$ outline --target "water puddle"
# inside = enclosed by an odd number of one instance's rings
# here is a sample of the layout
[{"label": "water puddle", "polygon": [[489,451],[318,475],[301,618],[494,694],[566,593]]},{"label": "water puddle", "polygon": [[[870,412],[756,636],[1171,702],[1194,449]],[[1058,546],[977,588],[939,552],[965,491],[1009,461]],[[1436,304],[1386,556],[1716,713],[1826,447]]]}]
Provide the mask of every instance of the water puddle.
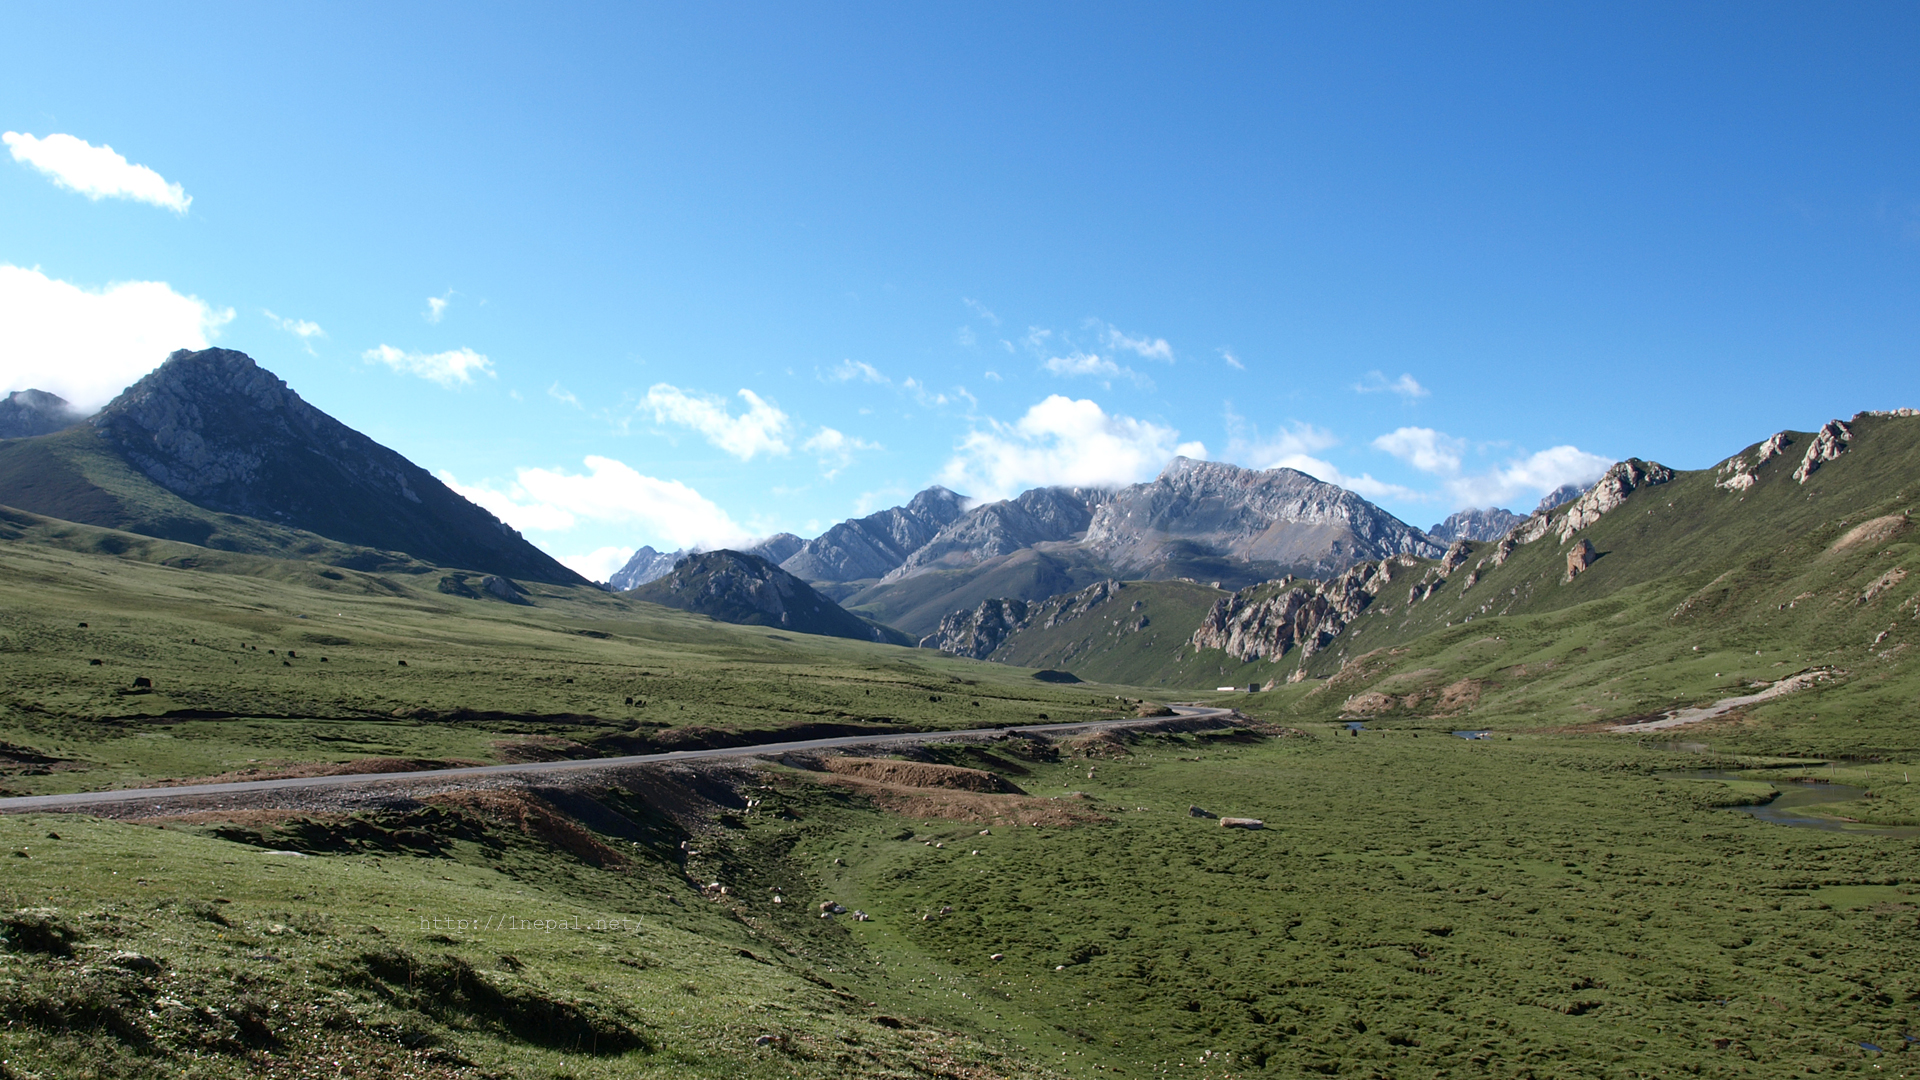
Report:
[{"label": "water puddle", "polygon": [[1490,731],[1485,730],[1463,731],[1452,731],[1453,736],[1471,740],[1478,740],[1487,739],[1492,735]]},{"label": "water puddle", "polygon": [[1720,781],[1749,786],[1763,784],[1779,794],[1765,804],[1727,808],[1773,824],[1830,831],[1920,838],[1920,827],[1866,825],[1806,814],[1807,808],[1824,804],[1848,802],[1863,798],[1867,791],[1855,786],[1829,782],[1771,781],[1733,772],[1710,770],[1689,770],[1657,773],[1663,779]]}]

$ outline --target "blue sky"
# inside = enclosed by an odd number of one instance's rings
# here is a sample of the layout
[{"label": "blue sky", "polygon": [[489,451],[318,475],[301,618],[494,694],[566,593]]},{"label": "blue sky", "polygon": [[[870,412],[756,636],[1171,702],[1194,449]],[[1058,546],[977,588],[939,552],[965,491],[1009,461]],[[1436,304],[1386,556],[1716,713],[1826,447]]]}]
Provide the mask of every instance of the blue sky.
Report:
[{"label": "blue sky", "polygon": [[96,405],[178,347],[212,343],[247,351],[311,401],[467,490],[549,550],[601,578],[632,547],[717,543],[784,528],[806,535],[939,482],[984,498],[1043,483],[1113,484],[1150,477],[1177,451],[1262,467],[1284,462],[1352,487],[1420,527],[1466,504],[1529,508],[1543,490],[1629,454],[1701,468],[1777,430],[1920,401],[1920,79],[1920,10],[1908,5],[1134,5],[619,5],[551,10],[489,5],[8,5],[0,10],[0,133],[0,391],[38,385]]}]

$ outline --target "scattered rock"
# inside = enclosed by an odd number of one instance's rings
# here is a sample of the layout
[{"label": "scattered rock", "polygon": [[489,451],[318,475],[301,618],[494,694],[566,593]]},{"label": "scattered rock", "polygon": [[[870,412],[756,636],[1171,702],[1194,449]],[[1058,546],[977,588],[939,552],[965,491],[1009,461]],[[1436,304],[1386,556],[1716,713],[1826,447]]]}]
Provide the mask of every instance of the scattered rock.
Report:
[{"label": "scattered rock", "polygon": [[1260,819],[1240,817],[1221,817],[1218,824],[1224,828],[1235,828],[1251,830],[1259,830],[1264,828],[1264,822]]},{"label": "scattered rock", "polygon": [[1188,812],[1191,817],[1212,819],[1219,816],[1196,805],[1190,805]]},{"label": "scattered rock", "polygon": [[1598,553],[1587,539],[1581,538],[1567,554],[1565,575],[1562,583],[1571,583],[1577,575],[1591,567],[1598,557]]}]

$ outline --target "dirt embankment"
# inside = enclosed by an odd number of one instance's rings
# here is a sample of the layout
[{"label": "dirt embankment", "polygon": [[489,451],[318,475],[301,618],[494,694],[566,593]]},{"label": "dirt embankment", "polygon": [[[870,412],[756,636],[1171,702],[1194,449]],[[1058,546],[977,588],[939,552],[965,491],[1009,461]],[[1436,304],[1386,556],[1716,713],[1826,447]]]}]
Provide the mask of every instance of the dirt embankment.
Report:
[{"label": "dirt embankment", "polygon": [[832,756],[820,762],[821,771],[798,774],[820,782],[851,788],[873,800],[880,808],[906,817],[931,818],[987,825],[1058,826],[1103,822],[1109,819],[1086,808],[1081,800],[1035,798],[994,773],[969,768],[900,760]]},{"label": "dirt embankment", "polygon": [[1021,788],[990,772],[962,767],[900,760],[857,757],[831,757],[822,763],[826,771],[911,788],[932,788],[981,793],[1027,794]]}]

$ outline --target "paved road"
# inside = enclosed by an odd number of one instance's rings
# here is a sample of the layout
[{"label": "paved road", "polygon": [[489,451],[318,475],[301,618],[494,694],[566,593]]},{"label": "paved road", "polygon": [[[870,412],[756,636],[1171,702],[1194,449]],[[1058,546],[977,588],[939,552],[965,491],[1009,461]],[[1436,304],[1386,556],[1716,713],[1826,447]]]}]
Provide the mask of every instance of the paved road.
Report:
[{"label": "paved road", "polygon": [[[576,771],[717,758],[775,756],[786,753],[942,739],[991,736],[1005,732],[1049,734],[1151,724],[1151,719],[1130,718],[1110,721],[1048,724],[949,731],[873,734],[606,758],[512,764],[436,770],[327,776],[127,789],[0,799],[0,813],[79,810],[91,806],[214,796],[297,790],[309,792],[331,788],[425,780],[439,782],[506,775],[538,776]],[[1207,707],[1173,706],[1178,716],[1192,718],[1227,717],[1233,710]]]}]

